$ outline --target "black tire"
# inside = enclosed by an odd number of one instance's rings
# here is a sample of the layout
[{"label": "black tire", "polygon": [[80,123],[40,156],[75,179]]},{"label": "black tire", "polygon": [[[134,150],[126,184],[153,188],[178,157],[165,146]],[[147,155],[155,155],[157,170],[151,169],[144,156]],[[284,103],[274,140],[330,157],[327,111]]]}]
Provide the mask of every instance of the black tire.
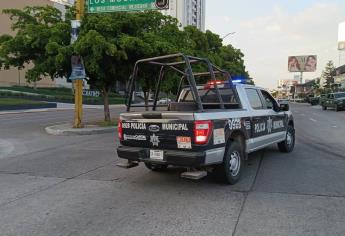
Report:
[{"label": "black tire", "polygon": [[149,170],[158,172],[163,171],[165,171],[168,167],[168,165],[154,164],[149,163],[145,163],[145,165]]},{"label": "black tire", "polygon": [[322,110],[327,110],[327,107],[326,106],[322,106]]},{"label": "black tire", "polygon": [[[217,167],[215,171],[216,171],[217,176],[219,177],[221,181],[231,185],[235,184],[240,178],[241,174],[244,164],[244,150],[240,142],[236,141],[232,141],[228,146],[224,156],[223,164]],[[232,166],[233,164],[233,168],[231,168]]]},{"label": "black tire", "polygon": [[278,142],[278,147],[281,152],[288,153],[293,151],[295,144],[295,131],[293,126],[289,125],[287,131],[286,135],[286,139],[283,141],[279,143]]},{"label": "black tire", "polygon": [[339,110],[339,109],[338,105],[335,105],[335,111],[338,112]]}]

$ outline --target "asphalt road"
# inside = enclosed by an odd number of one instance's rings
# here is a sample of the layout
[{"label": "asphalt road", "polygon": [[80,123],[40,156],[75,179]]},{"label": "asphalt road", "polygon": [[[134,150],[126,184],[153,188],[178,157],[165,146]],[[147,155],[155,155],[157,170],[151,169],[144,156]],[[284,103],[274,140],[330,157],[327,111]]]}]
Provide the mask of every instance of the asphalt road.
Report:
[{"label": "asphalt road", "polygon": [[[0,115],[0,235],[251,235],[345,235],[345,111],[336,113],[334,110],[322,111],[320,107],[314,107],[304,104],[293,104],[292,108],[295,118],[297,141],[294,152],[287,154],[279,153],[275,145],[251,155],[241,180],[237,185],[229,186],[217,183],[211,176],[196,182],[178,178],[182,169],[170,169],[165,173],[154,173],[142,166],[128,170],[116,168],[118,160],[115,154],[114,134],[86,136],[71,136],[63,137],[51,136],[44,133],[44,126],[71,121],[73,116],[72,111],[66,111],[20,114]],[[102,110],[86,110],[86,120],[102,119]],[[122,109],[113,109],[111,115],[116,116]]]}]

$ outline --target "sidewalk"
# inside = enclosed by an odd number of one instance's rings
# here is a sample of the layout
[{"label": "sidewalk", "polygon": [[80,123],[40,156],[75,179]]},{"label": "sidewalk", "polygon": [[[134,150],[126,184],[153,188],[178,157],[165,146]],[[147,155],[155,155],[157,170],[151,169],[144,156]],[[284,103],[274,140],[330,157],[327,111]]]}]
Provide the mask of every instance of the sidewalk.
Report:
[{"label": "sidewalk", "polygon": [[45,130],[48,134],[60,136],[82,135],[102,134],[107,133],[114,133],[116,129],[116,127],[112,126],[108,127],[104,127],[93,125],[88,125],[83,128],[78,128],[80,129],[73,128],[73,125],[69,123],[65,123],[67,124],[62,124],[46,127]]}]

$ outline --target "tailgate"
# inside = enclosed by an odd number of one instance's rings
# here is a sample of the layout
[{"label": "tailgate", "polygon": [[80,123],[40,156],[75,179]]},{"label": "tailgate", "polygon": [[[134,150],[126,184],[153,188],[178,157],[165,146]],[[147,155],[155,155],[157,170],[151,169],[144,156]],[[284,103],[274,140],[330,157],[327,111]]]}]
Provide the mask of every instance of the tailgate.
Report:
[{"label": "tailgate", "polygon": [[193,113],[127,113],[121,115],[123,135],[123,139],[122,144],[126,146],[141,147],[159,149],[180,149],[190,150],[192,149],[194,122],[194,118]]}]

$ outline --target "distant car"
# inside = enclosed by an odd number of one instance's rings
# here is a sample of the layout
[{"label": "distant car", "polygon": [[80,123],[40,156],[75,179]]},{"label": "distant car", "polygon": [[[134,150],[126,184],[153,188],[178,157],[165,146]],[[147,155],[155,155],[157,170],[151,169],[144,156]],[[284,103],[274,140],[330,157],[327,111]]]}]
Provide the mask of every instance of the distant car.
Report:
[{"label": "distant car", "polygon": [[320,96],[316,96],[312,95],[313,96],[308,96],[308,100],[307,98],[308,103],[309,103],[313,106],[318,105],[320,101]]},{"label": "distant car", "polygon": [[164,99],[160,99],[158,102],[159,105],[169,105],[167,104],[171,103],[171,99],[167,98],[162,98]]},{"label": "distant car", "polygon": [[278,99],[278,101],[277,99],[278,103],[289,103],[290,100],[288,99]]},{"label": "distant car", "polygon": [[331,93],[326,96],[327,97],[321,100],[321,105],[323,110],[327,110],[328,107],[334,108],[337,111],[344,110],[345,108],[345,92],[340,92],[336,93]]}]

